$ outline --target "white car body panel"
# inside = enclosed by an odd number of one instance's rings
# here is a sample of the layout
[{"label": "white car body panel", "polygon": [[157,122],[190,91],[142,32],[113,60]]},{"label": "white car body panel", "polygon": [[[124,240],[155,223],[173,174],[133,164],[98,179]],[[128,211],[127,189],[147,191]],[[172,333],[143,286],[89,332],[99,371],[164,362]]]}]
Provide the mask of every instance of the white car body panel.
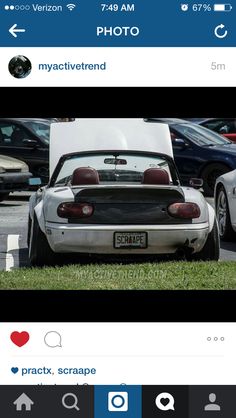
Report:
[{"label": "white car body panel", "polygon": [[194,202],[198,204],[198,205],[201,209],[201,217],[197,219],[193,219],[192,223],[198,223],[203,221],[207,219],[209,223],[209,232],[211,232],[214,224],[215,218],[215,212],[211,205],[207,202],[206,201],[203,195],[198,191],[190,187],[182,187],[185,197],[185,201],[188,202]]},{"label": "white car body panel", "polygon": [[[53,251],[61,253],[71,252],[86,253],[129,254],[129,253],[140,254],[157,254],[174,253],[178,247],[184,246],[186,239],[189,243],[188,245],[195,252],[201,250],[205,243],[209,233],[212,229],[215,217],[214,212],[205,200],[202,194],[194,189],[186,187],[181,188],[184,194],[186,202],[194,202],[198,204],[201,210],[201,214],[199,218],[193,219],[191,224],[177,225],[90,225],[69,224],[67,220],[59,217],[57,214],[57,209],[60,203],[74,201],[74,195],[70,187],[43,188],[43,197],[37,205],[31,198],[31,216],[32,218],[34,210],[41,229],[47,237],[49,244]],[[131,232],[134,231],[148,231],[149,243],[148,249],[117,250],[113,248],[113,233],[118,230]],[[77,193],[81,189],[74,187]],[[86,186],[86,188],[94,188],[94,186]],[[169,186],[162,186],[164,188],[169,188]],[[144,185],[145,188],[151,187]],[[107,186],[98,186],[104,188]],[[160,186],[156,186],[159,190]]]},{"label": "white car body panel", "polygon": [[101,118],[87,119],[81,119],[77,119],[73,122],[64,122],[51,124],[50,137],[50,176],[51,176],[61,156],[68,153],[89,151],[108,150],[122,150],[145,151],[160,153],[165,154],[173,158],[173,152],[170,134],[168,124],[146,122],[142,119],[132,118],[117,118],[105,119]]},{"label": "white car body panel", "polygon": [[[64,188],[66,187],[61,188],[62,191],[59,191],[57,186],[57,188],[51,188],[47,190],[44,196],[44,215],[45,219],[49,222],[53,222],[65,224],[65,219],[58,217],[57,213],[57,209],[60,203],[64,201],[69,202],[74,202],[74,196],[72,192],[70,187]],[[209,218],[208,204],[206,202],[202,194],[197,191],[193,189],[182,187],[181,189],[184,193],[186,202],[194,202],[198,204],[201,209],[201,217],[192,220],[193,224],[197,223],[208,222]],[[85,189],[94,188],[94,186],[83,186],[83,190]],[[73,190],[79,192],[80,188],[74,186]],[[99,188],[105,188],[108,186],[99,186]],[[148,188],[151,186],[144,185],[143,187]],[[160,190],[160,186],[155,187]],[[165,187],[166,186],[161,186],[164,190]],[[120,187],[118,186],[112,186],[115,187]],[[174,187],[172,185],[172,190]],[[153,185],[151,188],[153,189]],[[134,186],[131,187],[134,188]]]},{"label": "white car body panel", "polygon": [[219,186],[219,185],[223,185],[227,195],[229,209],[231,221],[232,228],[236,233],[236,170],[233,170],[221,176],[217,179],[215,187],[215,192]]},{"label": "white car body panel", "polygon": [[[138,225],[120,226],[114,225],[110,226],[98,225],[100,226],[90,225],[82,225],[72,226],[68,224],[58,226],[58,225],[47,223],[46,228],[48,242],[53,251],[61,253],[69,252],[105,254],[170,254],[175,253],[178,248],[184,247],[186,243],[187,238],[190,242],[187,248],[193,248],[194,252],[199,251],[203,248],[209,233],[209,224],[205,223],[194,225],[176,225],[166,226],[154,225],[136,226]],[[114,232],[124,231],[131,232],[144,231],[148,233],[148,248],[144,249],[115,249],[113,246]]]}]

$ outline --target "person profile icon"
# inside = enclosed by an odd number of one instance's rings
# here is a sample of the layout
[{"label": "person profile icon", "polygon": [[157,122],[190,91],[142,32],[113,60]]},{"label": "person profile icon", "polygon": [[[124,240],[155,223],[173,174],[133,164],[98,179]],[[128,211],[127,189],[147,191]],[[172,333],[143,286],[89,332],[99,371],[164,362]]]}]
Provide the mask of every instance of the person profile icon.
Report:
[{"label": "person profile icon", "polygon": [[204,411],[221,411],[221,409],[220,405],[219,405],[215,403],[216,401],[216,395],[215,393],[211,393],[210,395],[209,393],[209,399],[210,403],[206,405],[205,404]]}]

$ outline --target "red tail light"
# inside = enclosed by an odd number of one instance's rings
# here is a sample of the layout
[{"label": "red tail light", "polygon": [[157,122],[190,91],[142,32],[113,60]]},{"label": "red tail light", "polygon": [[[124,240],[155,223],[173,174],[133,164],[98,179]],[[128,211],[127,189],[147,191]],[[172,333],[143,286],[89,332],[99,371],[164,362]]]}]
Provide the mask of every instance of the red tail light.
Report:
[{"label": "red tail light", "polygon": [[190,203],[186,202],[187,203],[175,203],[171,204],[168,208],[168,212],[170,216],[177,218],[187,219],[191,219],[200,217],[201,212],[199,207],[198,205],[194,203]]},{"label": "red tail light", "polygon": [[60,204],[57,209],[57,213],[59,217],[66,218],[86,218],[92,216],[94,209],[93,205],[92,205],[88,203],[82,203],[66,202]]}]

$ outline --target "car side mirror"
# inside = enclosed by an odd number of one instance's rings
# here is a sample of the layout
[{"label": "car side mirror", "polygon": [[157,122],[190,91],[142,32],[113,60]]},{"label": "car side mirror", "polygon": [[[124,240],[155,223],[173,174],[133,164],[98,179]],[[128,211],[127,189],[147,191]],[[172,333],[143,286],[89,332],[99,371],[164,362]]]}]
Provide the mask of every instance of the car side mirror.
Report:
[{"label": "car side mirror", "polygon": [[189,145],[181,138],[175,138],[172,143],[173,147],[179,149],[183,149],[188,147]]},{"label": "car side mirror", "polygon": [[200,189],[203,185],[203,179],[199,178],[191,178],[189,182],[189,185],[194,188],[196,189]]},{"label": "car side mirror", "polygon": [[31,139],[23,139],[22,143],[27,146],[30,147],[34,148],[37,147],[38,143],[37,140]]}]

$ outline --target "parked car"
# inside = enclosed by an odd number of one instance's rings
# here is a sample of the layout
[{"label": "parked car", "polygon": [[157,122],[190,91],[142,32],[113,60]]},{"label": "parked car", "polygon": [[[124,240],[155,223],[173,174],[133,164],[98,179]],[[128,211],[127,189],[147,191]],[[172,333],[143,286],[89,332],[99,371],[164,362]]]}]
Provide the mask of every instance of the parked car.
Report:
[{"label": "parked car", "polygon": [[196,122],[201,125],[215,132],[220,134],[229,139],[233,142],[236,142],[236,118],[209,118],[199,122]]},{"label": "parked car", "polygon": [[203,179],[203,186],[205,194],[209,196],[214,196],[214,188],[217,177],[236,168],[236,144],[216,133],[204,127],[193,123],[178,119],[167,119],[148,119],[160,123],[168,123],[171,134],[175,161],[179,172],[182,183],[186,186],[189,182],[190,178],[194,177]]},{"label": "parked car", "polygon": [[53,121],[54,120],[22,118],[8,118],[4,119],[0,119],[0,154],[6,155],[23,160],[29,167],[30,171],[34,177],[40,177],[43,185],[47,183],[49,176],[48,172],[49,168],[49,140],[50,126]]},{"label": "parked car", "polygon": [[56,263],[59,253],[98,254],[124,254],[149,255],[182,253],[189,260],[219,260],[219,242],[218,229],[214,210],[206,201],[201,193],[193,188],[181,186],[174,161],[169,127],[165,124],[148,123],[141,119],[81,119],[74,122],[52,125],[50,144],[50,167],[53,171],[49,184],[45,187],[39,189],[30,199],[28,236],[29,256],[32,265],[39,266]]},{"label": "parked car", "polygon": [[236,175],[236,169],[224,175],[219,177],[216,182],[215,193],[215,203],[216,213],[218,221],[219,227],[219,231],[221,239],[226,241],[231,240],[236,238]]},{"label": "parked car", "polygon": [[0,154],[0,202],[7,198],[10,192],[25,190],[27,190],[29,186],[29,179],[31,176],[28,166],[23,162],[14,158],[5,156]]}]

